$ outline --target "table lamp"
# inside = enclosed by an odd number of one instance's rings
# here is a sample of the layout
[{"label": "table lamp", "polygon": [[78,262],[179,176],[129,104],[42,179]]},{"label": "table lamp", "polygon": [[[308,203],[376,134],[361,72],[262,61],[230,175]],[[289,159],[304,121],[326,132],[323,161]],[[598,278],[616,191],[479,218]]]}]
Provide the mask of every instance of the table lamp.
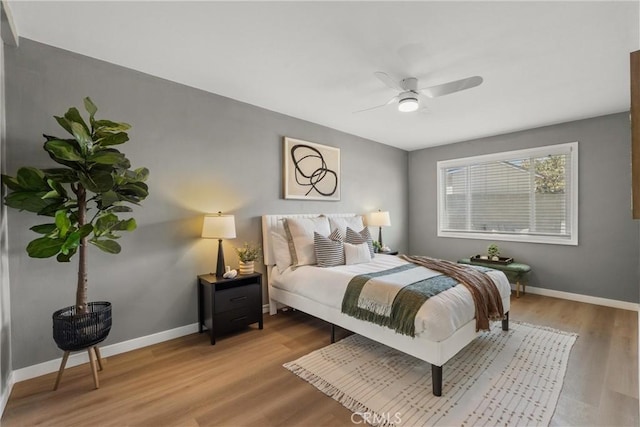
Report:
[{"label": "table lamp", "polygon": [[380,211],[370,213],[367,223],[368,226],[375,226],[379,227],[379,233],[378,240],[381,247],[384,246],[382,240],[382,235],[381,231],[382,227],[390,226],[390,217],[388,211],[382,211],[378,210]]},{"label": "table lamp", "polygon": [[217,277],[222,277],[225,271],[225,265],[222,242],[222,239],[232,239],[236,237],[235,222],[233,215],[222,215],[222,211],[215,214],[206,215],[204,218],[202,233],[202,238],[209,238],[218,239],[219,242],[218,247],[216,274]]}]

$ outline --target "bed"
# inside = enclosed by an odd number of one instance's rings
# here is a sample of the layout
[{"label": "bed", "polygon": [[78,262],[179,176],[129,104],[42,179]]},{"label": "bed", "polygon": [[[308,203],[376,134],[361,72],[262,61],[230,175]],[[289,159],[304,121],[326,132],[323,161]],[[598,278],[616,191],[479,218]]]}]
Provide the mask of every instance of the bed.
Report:
[{"label": "bed", "polygon": [[[324,320],[332,325],[332,341],[334,324],[428,362],[432,365],[433,394],[439,397],[442,393],[442,383],[443,365],[477,336],[473,304],[471,296],[461,284],[428,300],[424,305],[430,304],[436,308],[421,309],[416,318],[416,330],[415,337],[397,333],[393,329],[343,314],[340,305],[340,299],[350,275],[393,267],[405,262],[394,256],[377,254],[370,263],[326,268],[306,265],[295,269],[277,266],[273,240],[279,235],[285,235],[282,219],[317,218],[320,214],[297,214],[293,215],[263,215],[262,220],[264,262],[267,268],[267,277],[270,314],[276,314],[279,307],[290,307]],[[510,284],[501,271],[491,270],[489,274],[499,290],[505,315],[502,325],[503,330],[508,330],[508,314],[510,306]],[[326,217],[347,220],[356,216],[355,214],[325,214]],[[429,311],[437,313],[429,318]]]}]

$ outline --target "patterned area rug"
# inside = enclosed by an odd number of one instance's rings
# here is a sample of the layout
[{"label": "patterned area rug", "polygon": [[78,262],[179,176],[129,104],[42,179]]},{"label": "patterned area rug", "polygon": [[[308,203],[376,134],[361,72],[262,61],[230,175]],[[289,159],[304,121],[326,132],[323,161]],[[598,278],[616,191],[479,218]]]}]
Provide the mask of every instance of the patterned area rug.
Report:
[{"label": "patterned area rug", "polygon": [[283,366],[342,404],[353,412],[352,421],[357,424],[419,426],[471,426],[476,425],[547,426],[554,412],[562,386],[570,351],[578,335],[543,327],[511,321],[509,332],[502,331],[499,323],[493,324],[490,332],[485,332],[443,366],[443,393],[441,397],[432,396],[431,366],[427,363],[358,335],[352,335],[332,345],[315,351]]}]

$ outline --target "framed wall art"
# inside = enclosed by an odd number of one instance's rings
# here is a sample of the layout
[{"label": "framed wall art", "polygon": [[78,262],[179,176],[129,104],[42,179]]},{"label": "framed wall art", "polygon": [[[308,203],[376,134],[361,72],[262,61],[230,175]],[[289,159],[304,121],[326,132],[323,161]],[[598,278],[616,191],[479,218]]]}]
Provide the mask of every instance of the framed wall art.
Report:
[{"label": "framed wall art", "polygon": [[334,201],[340,200],[340,149],[333,147],[287,137],[284,137],[284,168],[283,179],[285,199],[321,200]]}]

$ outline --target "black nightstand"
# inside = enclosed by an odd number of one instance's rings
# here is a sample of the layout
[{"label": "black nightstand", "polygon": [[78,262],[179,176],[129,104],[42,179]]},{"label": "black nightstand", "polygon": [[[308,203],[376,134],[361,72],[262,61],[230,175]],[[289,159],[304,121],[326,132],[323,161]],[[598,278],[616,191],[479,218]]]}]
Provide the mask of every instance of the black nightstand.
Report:
[{"label": "black nightstand", "polygon": [[198,329],[201,334],[205,326],[210,332],[211,345],[215,345],[215,337],[222,334],[244,328],[253,323],[259,323],[259,329],[263,329],[262,304],[262,276],[259,272],[247,275],[239,275],[232,279],[219,278],[212,274],[198,275]]}]

